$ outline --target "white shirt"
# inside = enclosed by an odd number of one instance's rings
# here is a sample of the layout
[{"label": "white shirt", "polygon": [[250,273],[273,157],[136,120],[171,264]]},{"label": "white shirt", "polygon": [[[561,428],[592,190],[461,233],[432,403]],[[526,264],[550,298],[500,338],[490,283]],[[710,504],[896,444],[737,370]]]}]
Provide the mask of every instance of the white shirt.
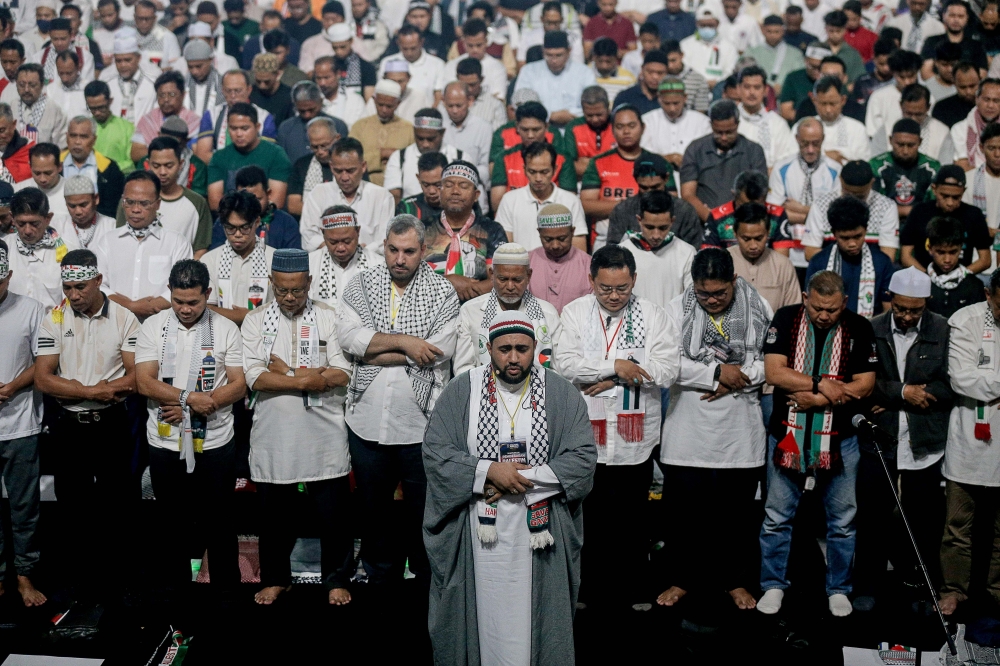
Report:
[{"label": "white shirt", "polygon": [[[441,90],[443,86],[445,64],[443,60],[423,50],[416,61],[408,63],[409,68],[410,80],[407,85],[414,88],[427,91]],[[400,52],[383,59],[380,63],[378,71],[378,79],[384,78],[386,63],[395,60],[406,60]]]},{"label": "white shirt", "polygon": [[[531,47],[543,45],[544,39],[544,28],[540,27],[525,30],[522,28],[520,39],[517,49],[516,59],[520,63],[526,62],[527,56],[527,52]],[[570,49],[570,61],[582,64],[584,63],[584,53],[582,36],[579,30],[563,30],[567,33]]]},{"label": "white shirt", "polygon": [[532,194],[530,186],[511,190],[504,194],[500,202],[495,219],[512,238],[514,242],[521,245],[528,251],[541,247],[537,223],[538,210],[551,203],[564,205],[569,209],[573,219],[573,236],[586,236],[589,231],[582,205],[579,197],[558,187],[553,187],[553,192],[546,200],[540,201]]},{"label": "white shirt", "polygon": [[521,69],[514,87],[515,91],[525,87],[537,91],[541,102],[551,114],[556,111],[566,110],[576,116],[582,115],[581,94],[584,89],[597,83],[593,70],[585,65],[571,61],[567,62],[564,69],[557,74],[551,71],[546,62],[543,60],[527,64]]},{"label": "white shirt", "polygon": [[670,302],[692,284],[691,265],[697,250],[691,245],[676,237],[652,251],[646,251],[637,247],[627,235],[618,244],[635,258],[637,279],[633,291],[637,297],[646,299],[667,310]]},{"label": "white shirt", "polygon": [[908,13],[900,14],[891,18],[886,22],[886,26],[898,28],[902,33],[901,48],[914,51],[920,53],[927,38],[933,36],[945,34],[945,26],[928,11],[923,14],[918,22],[920,27],[920,38],[911,43],[910,36],[914,26],[912,15]]},{"label": "white shirt", "polygon": [[[383,187],[388,190],[401,189],[403,199],[423,192],[417,177],[417,164],[421,155],[415,143],[404,148],[393,152],[385,166]],[[459,150],[449,145],[442,145],[440,151],[450,162],[459,159]]]},{"label": "white shirt", "polygon": [[[80,65],[80,79],[84,85],[88,82],[93,81],[95,77],[95,66],[93,57],[88,48],[81,48],[82,58]],[[45,66],[42,61],[45,56],[46,48],[41,48],[27,58],[27,61]],[[54,63],[57,53],[54,48],[49,46],[47,60],[51,59]],[[61,85],[61,80],[56,80],[52,82],[57,85]],[[74,45],[71,45],[70,49],[74,49]]]},{"label": "white shirt", "polygon": [[81,115],[86,116],[90,115],[84,95],[84,87],[87,81],[81,76],[78,82],[78,89],[67,91],[61,81],[53,81],[46,86],[45,91],[50,102],[54,103],[63,110],[68,120]]},{"label": "white shirt", "polygon": [[[491,360],[486,346],[488,341],[488,330],[482,327],[484,312],[487,304],[493,293],[492,291],[468,301],[462,305],[459,318],[458,336],[453,361],[453,375],[457,376],[474,367],[490,364]],[[534,321],[536,340],[536,365],[543,362],[542,355],[548,359],[551,367],[555,368],[555,359],[558,355],[556,345],[560,331],[561,324],[559,315],[554,306],[536,296],[536,300],[545,319]],[[518,308],[519,313],[525,311],[524,298]],[[498,300],[498,313],[501,306]]]},{"label": "white shirt", "polygon": [[[133,99],[132,108],[123,110],[124,96],[119,85],[119,78],[116,74],[107,81],[112,97],[110,104],[111,114],[125,118],[134,124],[145,115],[151,111],[156,103],[156,92],[151,79],[144,74]],[[105,69],[114,69],[114,66]]]},{"label": "white shirt", "polygon": [[[799,155],[795,154],[780,161],[771,170],[767,202],[776,205],[784,206],[787,200],[791,199],[802,203],[807,178],[799,162]],[[840,185],[838,179],[841,168],[840,164],[825,156],[821,157],[822,165],[812,173],[811,178],[813,201],[821,195],[834,190],[839,190]],[[805,259],[803,250],[800,246],[790,248],[789,258],[796,267],[807,267],[808,263]],[[805,231],[805,224],[790,224],[792,236],[800,245]],[[864,139],[863,130],[860,136]]]},{"label": "white shirt", "polygon": [[95,227],[93,235],[87,243],[85,244],[77,228],[68,214],[54,214],[49,226],[55,227],[59,231],[60,235],[65,234],[76,239],[76,246],[80,248],[89,248],[98,244],[100,237],[109,232],[113,232],[117,225],[115,219],[97,213],[96,218],[92,226]]},{"label": "white shirt", "polygon": [[[870,218],[867,229],[866,240],[870,243],[877,241],[878,247],[899,248],[899,223],[898,212],[894,202],[886,197],[872,190],[869,194],[867,201],[870,212]],[[832,201],[841,195],[838,181],[837,189],[816,198],[806,219],[806,227],[802,242],[803,246],[822,248],[825,241],[831,242],[834,240],[827,216],[827,212]]]},{"label": "white shirt", "polygon": [[[39,350],[39,339],[45,308],[39,301],[8,290],[7,295],[0,304],[0,335],[4,341],[4,353],[0,354],[0,381],[10,383],[34,363]],[[0,441],[7,441],[38,434],[41,430],[43,405],[41,392],[34,390],[33,386],[29,386],[14,394],[0,409]],[[11,247],[12,253],[17,254],[17,250]]]},{"label": "white shirt", "polygon": [[[502,62],[489,54],[485,54],[481,62],[483,84],[495,95],[501,96],[505,95],[509,81],[506,69]],[[469,57],[466,53],[446,63],[443,81],[444,85],[457,80],[457,63]]]},{"label": "white shirt", "polygon": [[803,16],[801,30],[814,36],[823,41],[826,35],[824,18],[827,13],[834,10],[834,6],[825,2],[820,2],[815,9],[810,9],[804,2],[796,3],[801,7]]},{"label": "white shirt", "polygon": [[171,268],[179,260],[193,258],[191,244],[184,238],[173,232],[160,228],[154,228],[141,242],[132,236],[126,225],[111,233],[105,234],[92,249],[98,257],[98,265],[103,276],[102,290],[107,294],[120,294],[132,300],[161,296],[169,301],[170,294],[167,282]]},{"label": "white shirt", "polygon": [[[300,483],[342,477],[351,472],[344,409],[347,388],[339,387],[318,394],[322,405],[305,407],[301,392],[258,392],[250,437],[250,467],[252,481],[270,483]],[[243,366],[248,387],[252,390],[259,377],[266,372],[272,354],[292,368],[299,367],[297,354],[302,317],[290,318],[282,312],[279,317],[276,336],[270,350],[266,350],[263,329],[266,308],[259,308],[246,317],[242,326]],[[334,309],[320,303],[313,303],[320,346],[318,367],[333,367],[350,374],[351,368],[341,351],[337,338]]]},{"label": "white shirt", "polygon": [[[239,328],[231,321],[221,315],[213,314],[212,319],[214,329],[212,354],[215,359],[215,372],[214,389],[221,388],[228,383],[227,366],[242,369],[242,341]],[[163,331],[173,311],[169,308],[147,318],[140,328],[136,346],[135,363],[154,362],[158,364],[157,379],[164,382],[162,362],[164,339]],[[151,399],[147,399],[148,416],[146,433],[149,444],[162,449],[180,451],[181,424],[157,423],[159,404]],[[175,376],[169,384],[182,390],[187,387],[193,345],[200,344],[197,324],[190,329],[178,323],[177,334]],[[222,447],[233,438],[233,426],[232,405],[227,405],[208,417],[203,451]]]},{"label": "white shirt", "polygon": [[[590,409],[592,401],[603,401],[606,418],[607,445],[598,447],[598,462],[610,465],[635,465],[646,461],[660,439],[660,388],[670,387],[676,379],[680,368],[680,330],[661,307],[648,300],[639,298],[638,302],[643,314],[645,335],[644,360],[639,364],[652,376],[652,382],[644,382],[641,391],[645,399],[644,437],[642,442],[627,442],[618,434],[616,420],[617,406],[622,400],[625,387],[615,386],[606,397],[585,398]],[[557,371],[575,384],[593,383],[616,376],[614,368],[619,336],[613,334],[625,313],[626,307],[613,314],[601,309],[594,295],[588,294],[566,305],[561,313],[562,329],[558,342]],[[597,358],[585,350],[585,341],[593,336],[589,328],[604,327],[607,315],[611,317],[607,338],[614,335],[607,360],[599,354]]]},{"label": "white shirt", "polygon": [[41,303],[47,311],[59,304],[63,299],[60,266],[60,261],[67,251],[80,248],[74,233],[62,239],[62,230],[57,229],[64,244],[63,247],[40,249],[27,256],[21,254],[16,245],[17,232],[7,234],[3,239],[9,248],[8,253],[9,267],[13,274],[10,278],[9,287],[10,291],[33,299]]},{"label": "white shirt", "polygon": [[200,260],[209,270],[212,292],[209,296],[207,303],[225,308],[239,307],[249,308],[251,286],[263,290],[262,302],[258,308],[268,304],[274,298],[269,278],[274,249],[268,245],[264,248],[267,270],[262,279],[255,280],[253,274],[254,257],[252,252],[245,259],[236,254],[233,259],[229,278],[224,280],[220,278],[219,267],[226,245],[222,245],[206,253]]},{"label": "white shirt", "polygon": [[48,198],[50,212],[56,215],[62,214],[68,216],[68,209],[66,205],[63,192],[65,183],[65,178],[61,176],[55,186],[48,190],[39,188],[33,177],[13,185],[15,192],[20,191],[29,187],[34,187],[40,189]]},{"label": "white shirt", "polygon": [[788,156],[798,152],[798,147],[788,127],[787,121],[773,111],[767,111],[762,105],[756,114],[749,114],[740,103],[740,121],[738,125],[738,132],[746,138],[759,144],[763,148],[768,168],[772,168],[775,163]]},{"label": "white shirt", "polygon": [[[504,124],[508,121],[507,113],[505,104],[495,96],[491,94],[489,88],[483,85],[479,95],[472,104],[469,109],[469,114],[480,118],[487,122],[494,131]],[[447,112],[443,102],[437,106],[443,117],[447,117]]]},{"label": "white shirt", "polygon": [[[360,261],[356,255],[352,257],[345,269],[335,259],[332,261],[336,291],[336,299],[322,300],[319,295],[320,289],[320,274],[325,254],[330,254],[325,244],[309,253],[309,273],[312,279],[309,293],[309,297],[315,301],[324,303],[335,309],[339,308],[346,287],[353,277],[361,272]],[[379,262],[384,262],[384,258],[379,255],[369,248],[363,248],[369,268]]]},{"label": "white shirt", "polygon": [[182,194],[170,202],[161,196],[160,209],[160,218],[164,228],[177,234],[186,239],[193,245],[198,231],[200,219],[200,213],[188,197]]},{"label": "white shirt", "polygon": [[865,126],[869,138],[875,137],[877,132],[882,131],[887,127],[890,131],[895,122],[902,118],[902,111],[900,105],[901,93],[894,83],[892,83],[881,87],[874,91],[869,98],[866,108]]},{"label": "white shirt", "polygon": [[[712,402],[701,399],[706,392],[716,390],[719,384],[714,378],[716,363],[703,364],[680,352],[680,371],[677,381],[670,388],[670,402],[663,425],[660,463],[681,466],[723,469],[759,467],[765,463],[766,436],[759,403],[759,388],[764,382],[764,357],[749,349],[740,370],[751,380],[746,388],[727,394]],[[666,314],[678,331],[683,329],[683,294],[670,303]],[[771,307],[764,301],[769,316]]]},{"label": "white shirt", "polygon": [[[181,59],[181,50],[175,34],[160,24],[155,23],[148,36],[151,36],[162,43],[162,50],[144,50],[140,52],[142,56],[161,68],[175,68]],[[139,36],[140,41],[144,38]]]},{"label": "white shirt", "polygon": [[472,115],[471,110],[459,128],[446,113],[442,114],[445,128],[444,143],[462,150],[464,159],[477,166],[481,181],[487,190],[490,186],[489,153],[493,132],[491,125],[482,119]]},{"label": "white shirt", "polygon": [[366,115],[365,110],[365,100],[361,95],[348,91],[338,91],[337,96],[332,100],[324,97],[323,108],[323,113],[342,120],[347,126],[349,130],[357,120]]},{"label": "white shirt", "polygon": [[[427,420],[416,401],[409,376],[403,366],[383,367],[355,405],[347,413],[346,422],[360,438],[384,445],[408,445],[422,442]],[[337,327],[338,339],[344,352],[358,359],[363,356],[377,331],[365,327],[355,311],[347,306],[337,309]],[[435,370],[444,370],[448,368],[454,355],[457,337],[458,316],[443,325],[438,333],[427,338],[427,342],[444,352],[434,364]],[[427,408],[433,408],[433,397]]]},{"label": "white shirt", "polygon": [[730,21],[724,13],[720,16],[718,30],[721,40],[732,43],[740,53],[765,42],[759,25],[755,19],[740,11],[735,20]]},{"label": "white shirt", "polygon": [[680,44],[685,56],[685,64],[692,69],[700,74],[709,82],[717,82],[730,75],[733,71],[739,56],[735,46],[728,41],[717,38],[713,43],[708,44],[700,39],[696,32],[682,40]]},{"label": "white shirt", "polygon": [[367,181],[361,182],[352,200],[348,201],[337,183],[334,181],[317,185],[304,199],[302,216],[300,222],[301,247],[308,252],[322,246],[324,241],[320,221],[323,211],[333,205],[348,205],[357,213],[360,226],[360,243],[364,246],[372,246],[373,250],[380,252],[385,238],[386,224],[394,216],[395,201],[391,193],[384,188]]},{"label": "white shirt", "polygon": [[[986,220],[989,229],[997,229],[1000,225],[1000,186],[1000,177],[992,176],[988,170],[984,168],[986,203],[987,207],[984,213]],[[974,181],[976,170],[967,172],[967,186],[963,198],[963,202],[972,205],[976,205],[974,198]],[[990,274],[997,268],[996,252],[991,252],[991,266],[983,273]]]},{"label": "white shirt", "polygon": [[214,88],[210,88],[207,81],[203,83],[194,82],[194,85],[187,85],[185,89],[183,106],[201,116],[206,111],[216,106],[219,102],[217,93]]},{"label": "white shirt", "polygon": [[[926,456],[919,460],[915,459],[910,445],[907,412],[900,410],[899,415],[899,426],[897,452],[897,469],[904,470],[915,470],[926,469],[940,460],[944,455],[944,450]],[[905,378],[907,354],[917,339],[919,323],[903,332],[897,329],[894,317],[891,321],[891,326],[898,373],[901,381]]]},{"label": "white shirt", "polygon": [[645,126],[640,143],[641,147],[654,153],[661,155],[677,154],[684,155],[688,145],[696,139],[708,135],[711,131],[711,125],[707,116],[700,112],[687,109],[675,120],[670,120],[666,113],[661,109],[654,109],[641,115]]},{"label": "white shirt", "polygon": [[869,160],[871,156],[870,145],[865,125],[854,119],[842,114],[834,123],[827,123],[819,119],[824,128],[824,137],[822,148],[824,154],[828,151],[838,151],[846,160]]}]

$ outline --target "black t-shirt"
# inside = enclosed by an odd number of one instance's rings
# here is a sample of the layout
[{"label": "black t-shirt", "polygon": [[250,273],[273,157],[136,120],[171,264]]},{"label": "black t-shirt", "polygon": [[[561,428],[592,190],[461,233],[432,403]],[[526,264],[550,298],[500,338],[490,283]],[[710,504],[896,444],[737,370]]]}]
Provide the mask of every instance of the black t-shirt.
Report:
[{"label": "black t-shirt", "polygon": [[[843,115],[865,123],[866,107],[849,98],[842,110]],[[807,97],[800,102],[796,108],[796,121],[806,117],[812,117],[818,115],[813,100]]]},{"label": "black t-shirt", "polygon": [[284,19],[283,27],[286,33],[291,37],[303,44],[308,38],[321,33],[323,29],[322,23],[314,17],[310,17],[305,24],[300,24],[294,19],[290,17]]},{"label": "black t-shirt", "polygon": [[266,110],[274,117],[275,123],[278,126],[287,119],[293,116],[296,111],[291,99],[291,91],[290,87],[284,84],[280,84],[277,90],[273,95],[267,96],[263,95],[260,90],[255,86],[251,92],[250,102]]},{"label": "black t-shirt", "polygon": [[975,101],[967,101],[956,95],[951,95],[943,100],[936,102],[932,111],[932,117],[951,127],[960,121],[965,120],[969,113],[975,106]]},{"label": "black t-shirt", "polygon": [[[878,364],[873,330],[869,321],[846,309],[840,317],[840,325],[846,327],[848,346],[845,370],[842,381],[846,383],[853,381],[855,375],[870,372],[875,372]],[[777,354],[786,356],[791,367],[794,355],[791,342],[793,328],[797,323],[799,315],[806,316],[803,305],[792,305],[779,309],[773,319],[762,350],[764,354]],[[768,426],[769,434],[779,441],[784,438],[788,428],[783,424],[788,420],[787,393],[776,386],[774,390],[772,417]],[[863,408],[854,400],[845,405],[834,409],[833,429],[837,433],[832,439],[837,442],[846,437],[854,436],[856,432],[851,423],[851,418]],[[831,329],[815,329],[815,365],[810,371],[810,376],[818,373],[823,346]],[[823,413],[821,408],[808,411],[807,429],[811,427],[813,418]]]},{"label": "black t-shirt", "polygon": [[[989,68],[989,64],[986,52],[981,42],[972,38],[971,35],[965,34],[962,40],[959,44],[962,49],[962,60],[969,62],[977,66],[977,68],[985,70]],[[926,38],[920,55],[923,60],[934,59],[937,46],[948,39],[947,35],[943,34]]]},{"label": "black t-shirt", "polygon": [[[912,210],[900,234],[900,244],[904,246],[912,245],[914,259],[926,268],[931,261],[926,245],[927,234],[926,229],[928,222],[935,217],[943,215],[934,201],[919,203]],[[958,210],[947,216],[961,221],[965,231],[965,241],[961,261],[962,265],[967,266],[979,258],[976,250],[992,248],[992,242],[984,215],[979,208],[962,202]]]}]

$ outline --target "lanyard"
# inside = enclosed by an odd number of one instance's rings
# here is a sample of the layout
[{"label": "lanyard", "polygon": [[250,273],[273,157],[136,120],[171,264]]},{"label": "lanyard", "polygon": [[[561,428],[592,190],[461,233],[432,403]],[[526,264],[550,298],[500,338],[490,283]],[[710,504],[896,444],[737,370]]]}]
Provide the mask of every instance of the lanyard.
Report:
[{"label": "lanyard", "polygon": [[395,328],[395,323],[401,304],[401,303],[397,304],[397,300],[401,301],[401,297],[397,296],[396,290],[394,285],[390,284],[391,298],[390,306],[391,316],[391,324],[392,328]]},{"label": "lanyard", "polygon": [[[625,312],[623,315],[617,326],[613,335],[609,341],[607,335],[607,331],[603,321],[600,321],[602,332],[604,335],[606,343],[606,351],[604,359],[608,360],[611,347],[613,346],[615,342],[621,327],[625,319]],[[600,320],[600,314],[598,319]]]},{"label": "lanyard", "polygon": [[728,336],[724,332],[722,324],[724,323],[725,319],[725,314],[717,321],[713,315],[709,315],[710,319],[718,332],[724,339],[728,341]]},{"label": "lanyard", "polygon": [[530,379],[530,377],[525,379],[523,388],[518,398],[515,409],[513,413],[509,410],[505,399],[502,394],[499,395],[500,401],[510,420],[510,436],[511,440],[514,440],[515,434],[515,422],[526,393]]}]

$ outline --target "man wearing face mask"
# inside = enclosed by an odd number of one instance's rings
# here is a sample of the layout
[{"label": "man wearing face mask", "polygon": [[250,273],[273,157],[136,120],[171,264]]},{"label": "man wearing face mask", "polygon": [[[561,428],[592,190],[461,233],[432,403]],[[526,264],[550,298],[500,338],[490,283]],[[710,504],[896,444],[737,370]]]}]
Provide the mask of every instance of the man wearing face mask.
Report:
[{"label": "man wearing face mask", "polygon": [[696,33],[682,40],[681,47],[685,55],[687,64],[705,78],[710,89],[723,79],[731,74],[739,56],[737,49],[731,42],[722,38],[719,33],[719,20],[715,10],[706,5],[699,8],[696,13],[698,29]]}]

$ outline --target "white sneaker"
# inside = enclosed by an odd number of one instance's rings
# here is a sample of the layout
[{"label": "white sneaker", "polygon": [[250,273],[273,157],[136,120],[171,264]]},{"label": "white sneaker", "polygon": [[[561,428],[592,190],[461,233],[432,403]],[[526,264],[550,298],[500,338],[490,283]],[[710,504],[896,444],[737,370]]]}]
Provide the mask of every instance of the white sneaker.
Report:
[{"label": "white sneaker", "polygon": [[829,607],[832,614],[836,617],[845,617],[851,614],[853,610],[853,606],[847,596],[843,594],[834,594],[829,597]]},{"label": "white sneaker", "polygon": [[772,615],[779,612],[783,601],[784,591],[780,589],[772,589],[765,592],[756,605],[757,610],[765,614]]}]

